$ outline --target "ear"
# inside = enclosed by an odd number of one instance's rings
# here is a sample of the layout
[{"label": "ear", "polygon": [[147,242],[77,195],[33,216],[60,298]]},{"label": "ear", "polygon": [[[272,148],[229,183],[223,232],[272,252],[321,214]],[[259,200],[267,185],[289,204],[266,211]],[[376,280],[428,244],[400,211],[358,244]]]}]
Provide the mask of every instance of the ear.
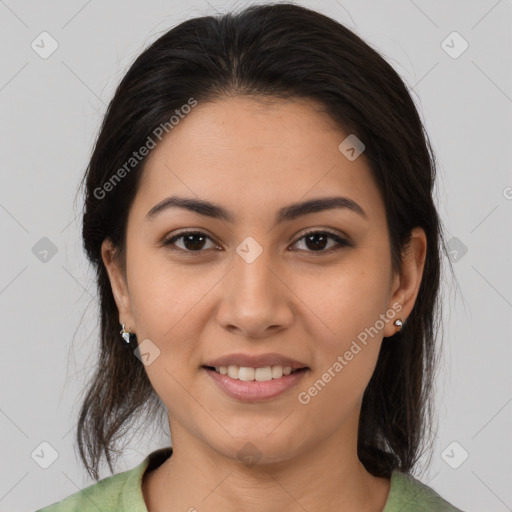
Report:
[{"label": "ear", "polygon": [[136,328],[130,305],[130,298],[126,279],[119,262],[116,258],[116,249],[111,240],[107,238],[103,242],[101,248],[102,259],[108,274],[112,290],[119,314],[119,324],[126,324],[126,328],[135,334]]},{"label": "ear", "polygon": [[[411,233],[411,239],[405,253],[402,257],[402,269],[400,275],[394,275],[391,299],[388,305],[388,310],[396,311],[396,315],[391,322],[387,322],[384,331],[384,337],[388,337],[393,335],[400,329],[392,323],[399,317],[405,323],[414,306],[421,282],[426,258],[427,242],[425,233],[423,229],[419,227],[415,227]],[[397,305],[400,304],[402,308],[398,312]]]}]

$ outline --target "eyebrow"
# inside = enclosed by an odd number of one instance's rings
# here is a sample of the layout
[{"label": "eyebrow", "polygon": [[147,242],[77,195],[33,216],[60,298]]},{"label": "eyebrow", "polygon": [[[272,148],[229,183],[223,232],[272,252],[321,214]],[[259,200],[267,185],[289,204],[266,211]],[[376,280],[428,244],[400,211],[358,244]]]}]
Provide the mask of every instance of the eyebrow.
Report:
[{"label": "eyebrow", "polygon": [[[294,203],[280,209],[277,214],[275,220],[275,224],[291,221],[301,216],[331,209],[340,208],[347,209],[356,213],[367,220],[368,218],[367,214],[360,205],[350,198],[341,196],[333,196],[313,199],[302,202]],[[236,216],[232,212],[219,205],[201,199],[172,196],[161,201],[149,210],[146,216],[146,220],[150,221],[163,211],[174,208],[180,208],[188,210],[207,217],[224,220],[228,222],[234,222]]]}]

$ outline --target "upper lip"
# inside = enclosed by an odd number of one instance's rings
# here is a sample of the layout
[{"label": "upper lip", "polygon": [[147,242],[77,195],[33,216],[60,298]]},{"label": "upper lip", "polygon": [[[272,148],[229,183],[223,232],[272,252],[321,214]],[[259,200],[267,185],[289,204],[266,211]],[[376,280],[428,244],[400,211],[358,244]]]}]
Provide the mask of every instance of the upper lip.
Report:
[{"label": "upper lip", "polygon": [[307,367],[307,365],[299,361],[287,357],[277,353],[269,353],[257,355],[252,355],[244,353],[233,353],[208,361],[203,365],[206,366],[216,367],[233,365],[247,367],[257,368],[261,367],[274,366],[290,367],[293,369],[297,369]]}]

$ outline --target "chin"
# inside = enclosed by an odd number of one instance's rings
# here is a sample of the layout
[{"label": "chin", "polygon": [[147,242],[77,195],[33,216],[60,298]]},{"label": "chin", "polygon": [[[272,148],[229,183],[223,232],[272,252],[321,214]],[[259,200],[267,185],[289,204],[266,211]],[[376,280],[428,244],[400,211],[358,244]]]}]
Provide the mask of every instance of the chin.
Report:
[{"label": "chin", "polygon": [[[241,462],[250,467],[285,462],[293,458],[300,453],[301,449],[298,441],[297,436],[293,436],[289,433],[284,431],[279,435],[275,432],[269,436],[260,428],[254,428],[254,435],[252,435],[246,430],[242,435],[230,437],[220,446],[215,443],[211,443],[211,446],[219,453],[224,456]],[[289,440],[293,438],[294,440],[293,445]]]}]

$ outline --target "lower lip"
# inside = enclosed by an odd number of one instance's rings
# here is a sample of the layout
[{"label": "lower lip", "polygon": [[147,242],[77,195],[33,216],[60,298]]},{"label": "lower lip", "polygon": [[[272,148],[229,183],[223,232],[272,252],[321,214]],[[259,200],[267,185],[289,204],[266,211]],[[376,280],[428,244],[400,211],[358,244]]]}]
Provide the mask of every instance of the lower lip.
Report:
[{"label": "lower lip", "polygon": [[204,367],[202,368],[219,387],[223,391],[229,396],[236,399],[248,402],[258,402],[276,397],[293,387],[297,385],[304,376],[308,369],[301,370],[288,375],[284,375],[280,378],[266,381],[244,381],[232,378],[227,375],[220,374],[213,370]]}]

